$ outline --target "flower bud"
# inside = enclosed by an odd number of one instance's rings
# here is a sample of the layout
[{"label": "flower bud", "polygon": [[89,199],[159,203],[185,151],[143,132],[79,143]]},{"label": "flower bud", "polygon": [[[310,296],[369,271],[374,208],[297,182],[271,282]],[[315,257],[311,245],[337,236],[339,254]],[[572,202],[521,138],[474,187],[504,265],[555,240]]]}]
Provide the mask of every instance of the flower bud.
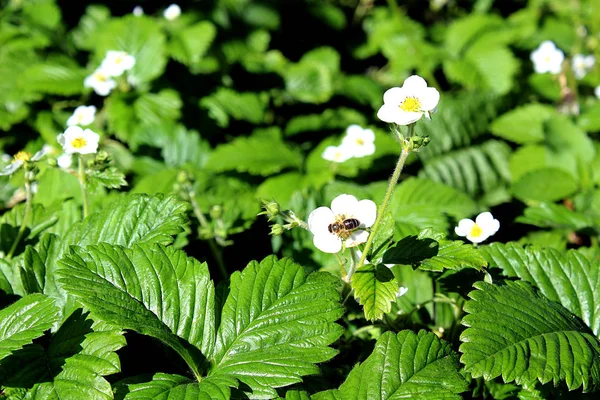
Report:
[{"label": "flower bud", "polygon": [[285,232],[285,228],[280,224],[275,224],[271,226],[271,230],[270,235],[276,236],[280,236],[281,235]]},{"label": "flower bud", "polygon": [[259,214],[259,215],[263,214],[268,216],[268,220],[270,221],[278,215],[279,215],[280,211],[281,211],[280,206],[276,201],[268,201],[262,200],[263,204],[263,207],[265,211]]},{"label": "flower bud", "polygon": [[223,210],[222,206],[218,205],[213,205],[215,206],[212,206],[209,212],[211,219],[215,220],[221,218],[223,214]]}]

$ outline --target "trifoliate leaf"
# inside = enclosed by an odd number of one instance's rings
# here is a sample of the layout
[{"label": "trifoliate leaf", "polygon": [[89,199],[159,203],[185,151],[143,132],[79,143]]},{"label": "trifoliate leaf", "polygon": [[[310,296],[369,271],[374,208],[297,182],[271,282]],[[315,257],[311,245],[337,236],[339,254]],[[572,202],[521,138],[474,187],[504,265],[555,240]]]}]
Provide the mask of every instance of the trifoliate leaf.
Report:
[{"label": "trifoliate leaf", "polygon": [[482,252],[492,266],[500,267],[507,277],[518,277],[537,286],[545,296],[554,301],[560,302],[563,306],[583,320],[597,336],[600,332],[600,294],[597,290],[600,286],[600,273],[595,263],[591,262],[579,252],[575,251],[561,252],[554,249],[540,249],[531,247],[525,248],[513,243],[504,244],[494,243],[488,246],[481,247]]},{"label": "trifoliate leaf", "polygon": [[354,368],[339,389],[339,397],[333,394],[328,397],[332,399],[363,400],[403,399],[442,400],[461,399],[460,393],[468,389],[467,383],[458,370],[458,356],[452,349],[449,343],[439,339],[436,335],[430,332],[421,331],[417,334],[411,331],[405,330],[397,334],[386,332],[379,338],[371,355],[361,364]]},{"label": "trifoliate leaf", "polygon": [[26,296],[9,306],[0,311],[0,360],[29,343],[34,339],[42,335],[44,331],[50,328],[53,324],[59,320],[58,308],[55,304],[53,299],[41,294],[32,294]]},{"label": "trifoliate leaf", "polygon": [[280,171],[285,168],[299,168],[302,162],[302,155],[295,149],[290,148],[282,139],[280,134],[274,130],[268,130],[259,134],[255,134],[249,137],[239,137],[235,139],[230,143],[218,146],[212,153],[206,165],[207,168],[216,172],[230,171],[247,172],[254,175],[258,175],[267,176]]},{"label": "trifoliate leaf", "polygon": [[333,322],[343,314],[343,307],[339,304],[338,279],[327,273],[315,273],[307,276],[301,267],[288,259],[277,260],[273,255],[260,262],[252,262],[241,272],[236,272],[231,276],[230,291],[222,312],[215,350],[211,358],[213,369],[209,376],[220,376],[224,374],[236,378],[252,389],[252,397],[271,398],[277,396],[276,388],[300,382],[302,376],[318,373],[318,369],[314,364],[327,361],[338,352],[328,346],[342,334],[343,329]]},{"label": "trifoliate leaf", "polygon": [[190,349],[180,338],[208,355],[213,347],[215,330],[214,301],[214,288],[210,280],[207,266],[187,256],[181,251],[156,245],[140,244],[128,249],[118,246],[101,244],[84,248],[74,248],[60,263],[65,267],[58,271],[59,281],[64,290],[88,308],[94,316],[114,326],[133,330],[159,339],[174,349],[187,363],[198,376],[199,355]]},{"label": "trifoliate leaf", "polygon": [[387,313],[391,311],[392,302],[396,301],[399,285],[393,274],[389,268],[382,264],[375,265],[371,264],[366,264],[356,270],[351,278],[351,282],[355,298],[364,308],[365,318],[372,321],[380,319]]},{"label": "trifoliate leaf", "polygon": [[568,388],[573,390],[583,386],[584,391],[594,391],[600,384],[600,343],[585,324],[558,303],[549,300],[531,287],[528,283],[507,281],[502,285],[494,285],[483,282],[475,283],[476,290],[470,293],[471,300],[465,304],[464,309],[468,314],[461,322],[468,327],[461,335],[462,344],[459,349],[463,353],[461,361],[474,378],[483,376],[487,381],[500,376],[507,383],[514,381],[520,385],[531,387],[538,381],[544,383],[551,382],[555,385],[564,380]]}]

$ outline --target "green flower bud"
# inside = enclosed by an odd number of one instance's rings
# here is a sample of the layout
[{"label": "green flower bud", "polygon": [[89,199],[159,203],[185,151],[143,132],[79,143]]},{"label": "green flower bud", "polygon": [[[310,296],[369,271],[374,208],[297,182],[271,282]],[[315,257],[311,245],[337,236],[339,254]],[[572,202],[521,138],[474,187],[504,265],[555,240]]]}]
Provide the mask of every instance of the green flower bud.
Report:
[{"label": "green flower bud", "polygon": [[276,236],[280,236],[281,235],[285,232],[285,228],[280,224],[275,224],[271,226],[271,230],[270,235]]},{"label": "green flower bud", "polygon": [[222,206],[218,205],[213,205],[215,206],[212,206],[209,212],[210,217],[214,220],[219,219],[221,218],[223,214],[223,210]]}]

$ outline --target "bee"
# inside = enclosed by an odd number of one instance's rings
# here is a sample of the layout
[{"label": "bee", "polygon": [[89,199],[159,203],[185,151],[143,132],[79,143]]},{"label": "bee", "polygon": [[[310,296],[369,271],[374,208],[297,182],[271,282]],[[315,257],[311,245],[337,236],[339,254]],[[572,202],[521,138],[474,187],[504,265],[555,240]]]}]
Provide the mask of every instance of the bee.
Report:
[{"label": "bee", "polygon": [[360,221],[355,218],[349,218],[339,222],[335,222],[329,225],[328,228],[329,232],[333,234],[340,234],[357,229],[360,225]]}]

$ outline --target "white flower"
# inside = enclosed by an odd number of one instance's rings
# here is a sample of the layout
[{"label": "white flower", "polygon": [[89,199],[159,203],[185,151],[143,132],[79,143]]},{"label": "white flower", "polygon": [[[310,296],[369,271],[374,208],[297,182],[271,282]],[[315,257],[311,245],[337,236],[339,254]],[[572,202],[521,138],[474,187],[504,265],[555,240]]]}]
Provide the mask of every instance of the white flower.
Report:
[{"label": "white flower", "polygon": [[396,298],[402,297],[404,295],[408,292],[408,288],[406,287],[401,286],[399,289],[398,294],[397,292]]},{"label": "white flower", "polygon": [[596,97],[600,99],[600,86],[598,86],[594,89],[594,93]]},{"label": "white flower", "polygon": [[455,229],[455,233],[459,236],[465,237],[470,241],[474,243],[480,243],[496,233],[500,226],[499,221],[495,219],[490,212],[485,212],[478,215],[475,220],[465,219],[460,220],[458,225]]},{"label": "white flower", "polygon": [[116,77],[122,75],[124,71],[132,69],[135,64],[135,57],[126,52],[112,50],[108,51],[104,59],[101,64],[100,69],[106,72],[109,76]]},{"label": "white flower", "polygon": [[383,96],[384,104],[379,110],[377,114],[378,118],[389,123],[395,123],[399,125],[409,125],[419,120],[423,116],[430,118],[429,113],[434,110],[438,103],[440,98],[440,94],[435,88],[429,87],[424,79],[417,75],[413,75],[406,79],[401,88],[395,87],[386,91]]},{"label": "white flower", "polygon": [[163,15],[167,20],[171,21],[179,17],[181,13],[181,8],[176,4],[171,4],[171,5],[167,7],[164,11]]},{"label": "white flower", "polygon": [[107,96],[116,86],[116,81],[113,80],[108,72],[100,68],[98,68],[93,74],[85,78],[84,83],[84,87],[91,87],[98,95],[103,96]]},{"label": "white flower", "polygon": [[34,154],[33,156],[29,153],[24,151],[20,151],[15,155],[10,164],[5,167],[0,172],[0,176],[5,176],[13,174],[17,171],[23,166],[25,162],[33,162],[38,161],[48,152],[49,146],[44,145],[42,149]]},{"label": "white flower", "polygon": [[342,163],[353,157],[352,156],[352,150],[342,146],[328,146],[322,154],[322,158],[326,160],[338,163]]},{"label": "white flower", "polygon": [[132,13],[133,13],[134,16],[139,17],[143,15],[144,15],[144,11],[142,7],[138,5],[134,8]]},{"label": "white flower", "polygon": [[57,158],[57,164],[60,168],[65,169],[70,169],[72,165],[72,154],[64,153]]},{"label": "white flower", "polygon": [[342,241],[347,248],[356,246],[367,241],[369,234],[365,229],[371,227],[376,219],[377,207],[373,201],[369,200],[364,200],[358,201],[353,195],[343,194],[334,198],[331,204],[331,209],[327,207],[320,207],[310,213],[308,220],[309,230],[314,234],[313,243],[320,250],[327,253],[338,253],[342,248]]},{"label": "white flower", "polygon": [[348,150],[352,156],[358,158],[372,155],[375,151],[375,143],[374,145],[375,136],[373,131],[369,129],[364,129],[358,125],[352,124],[346,130],[346,134],[342,141],[342,147]]},{"label": "white flower", "polygon": [[71,117],[67,120],[67,126],[79,125],[84,126],[89,125],[94,122],[96,110],[96,106],[78,106],[74,111]]},{"label": "white flower", "polygon": [[78,126],[70,126],[63,134],[59,134],[57,138],[58,143],[63,147],[63,151],[68,154],[72,154],[76,153],[83,154],[89,154],[96,153],[97,151],[99,139],[99,135],[89,129],[84,130]]},{"label": "white flower", "polygon": [[595,62],[595,57],[592,55],[585,56],[581,54],[576,54],[578,55],[573,56],[572,63],[572,67],[574,74],[577,79],[580,79],[584,77],[590,69],[594,66]]},{"label": "white flower", "polygon": [[555,45],[552,41],[543,41],[537,49],[532,52],[530,58],[534,65],[534,69],[536,73],[544,73],[549,72],[553,74],[557,74],[561,72],[564,59],[564,53],[559,49]]}]

